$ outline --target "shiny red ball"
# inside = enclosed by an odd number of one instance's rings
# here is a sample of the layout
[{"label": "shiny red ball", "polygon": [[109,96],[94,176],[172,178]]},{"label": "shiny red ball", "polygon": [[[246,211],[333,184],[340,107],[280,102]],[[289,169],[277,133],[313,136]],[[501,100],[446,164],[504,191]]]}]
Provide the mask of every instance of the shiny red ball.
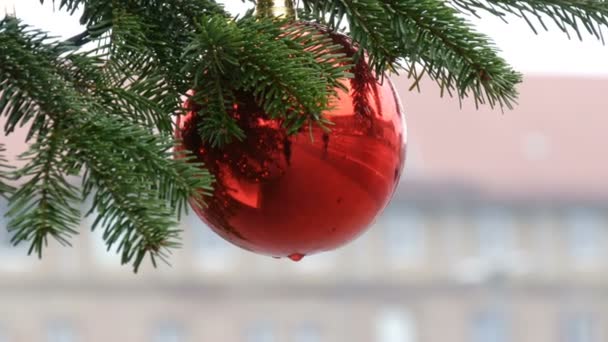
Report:
[{"label": "shiny red ball", "polygon": [[[334,249],[354,239],[365,231],[388,203],[398,183],[404,165],[406,132],[402,108],[398,97],[390,81],[386,76],[381,84],[365,61],[361,59],[353,69],[354,78],[344,81],[349,92],[340,91],[332,109],[324,114],[332,123],[329,133],[314,125],[311,133],[307,128],[294,135],[288,135],[278,120],[270,120],[249,95],[243,95],[234,106],[234,117],[247,136],[243,141],[236,141],[217,149],[203,143],[196,129],[201,114],[192,111],[180,118],[176,134],[182,141],[182,148],[192,151],[216,177],[213,196],[203,198],[207,205],[195,210],[196,214],[223,238],[247,250],[276,257],[289,257],[297,261],[304,255]],[[344,35],[332,34],[333,39],[344,46],[344,52],[351,55],[357,52]]]}]

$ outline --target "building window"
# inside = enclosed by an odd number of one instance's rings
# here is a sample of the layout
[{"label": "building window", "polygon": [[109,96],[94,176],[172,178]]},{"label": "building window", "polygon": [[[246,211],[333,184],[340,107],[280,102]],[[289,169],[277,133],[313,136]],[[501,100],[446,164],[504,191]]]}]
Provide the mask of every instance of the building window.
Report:
[{"label": "building window", "polygon": [[478,314],[474,319],[473,324],[473,328],[471,342],[505,342],[509,341],[508,334],[508,326],[505,318],[503,314],[499,312],[490,311]]},{"label": "building window", "polygon": [[321,342],[322,340],[320,327],[318,325],[311,323],[307,323],[300,326],[296,329],[294,338],[294,342]]},{"label": "building window", "polygon": [[[348,269],[348,272],[350,276],[361,278],[370,278],[374,273],[377,260],[369,257],[370,255],[373,242],[373,234],[364,234],[342,248],[341,251],[340,259],[348,261],[343,264],[341,263],[339,267],[344,270]],[[376,230],[379,226],[375,225],[371,230]]]},{"label": "building window", "polygon": [[8,210],[8,201],[2,197],[0,197],[0,269],[4,271],[20,272],[31,265],[31,259],[27,257],[28,242],[22,242],[15,247],[11,241],[13,233],[8,231],[7,229],[9,218],[5,216]]},{"label": "building window", "polygon": [[557,235],[555,228],[556,225],[554,221],[552,212],[545,209],[536,209],[534,213],[530,218],[529,226],[533,239],[533,247],[528,256],[529,261],[535,272],[549,273],[555,270],[556,264],[555,252],[557,251],[555,238]]},{"label": "building window", "polygon": [[560,340],[562,342],[593,342],[598,341],[595,322],[590,314],[573,314],[565,317],[561,325]]},{"label": "building window", "polygon": [[47,342],[74,342],[78,341],[75,331],[73,327],[69,322],[62,321],[60,322],[54,322],[49,325],[47,331]]},{"label": "building window", "polygon": [[183,327],[179,323],[173,322],[163,322],[158,324],[153,335],[152,342],[185,342],[185,335]]},{"label": "building window", "polygon": [[487,209],[480,212],[476,218],[476,222],[478,235],[479,249],[479,255],[481,259],[491,265],[505,266],[513,261],[513,257],[516,250],[514,226],[513,218],[508,211],[501,209]]},{"label": "building window", "polygon": [[568,215],[566,220],[567,228],[567,234],[570,254],[576,266],[584,267],[594,265],[601,261],[604,257],[604,241],[605,237],[603,232],[605,221],[599,212],[581,209],[572,212]]},{"label": "building window", "polygon": [[339,251],[317,253],[309,256],[305,256],[302,260],[297,263],[289,263],[289,267],[295,271],[300,273],[309,274],[322,274],[326,273],[330,271],[334,268],[336,261],[336,254],[342,252],[341,250]]},{"label": "building window", "polygon": [[442,256],[448,259],[448,262],[453,264],[449,266],[456,266],[459,260],[458,259],[463,251],[463,228],[462,230],[463,222],[463,218],[460,213],[455,210],[446,210],[444,211],[440,211],[437,219],[440,230],[439,238],[440,242]]},{"label": "building window", "polygon": [[8,210],[8,201],[0,196],[0,252],[4,254],[9,253],[14,249],[11,243],[11,238],[10,234],[7,229],[9,218],[5,216]]},{"label": "building window", "polygon": [[404,176],[400,177],[402,181],[406,176],[408,180],[414,180],[423,178],[426,174],[424,171],[424,161],[421,153],[421,149],[415,140],[408,137],[407,156],[407,171]]},{"label": "building window", "polygon": [[391,309],[383,312],[378,316],[376,327],[376,342],[416,342],[416,334],[414,320],[410,313],[397,309]]},{"label": "building window", "polygon": [[389,263],[396,266],[405,266],[420,263],[425,256],[426,250],[426,235],[424,217],[419,211],[411,209],[401,210],[393,210],[386,211],[383,219],[385,250]]},{"label": "building window", "polygon": [[0,324],[0,342],[7,342],[9,341],[8,334],[4,325]]},{"label": "building window", "polygon": [[[89,233],[89,235],[92,247],[92,251],[95,262],[99,265],[103,267],[114,268],[114,267],[118,268],[121,264],[121,257],[117,250],[119,242],[115,243],[114,244],[111,249],[108,250],[108,246],[103,238],[104,226],[98,225],[95,230]],[[87,220],[91,225],[85,228],[90,229],[91,226],[95,219],[92,214]]]},{"label": "building window", "polygon": [[203,270],[208,271],[225,271],[229,269],[234,262],[234,247],[224,240],[213,231],[199,218],[193,212],[183,219],[186,225],[183,229],[189,229],[194,236],[194,250],[197,256],[198,263]]},{"label": "building window", "polygon": [[276,342],[274,330],[272,324],[269,322],[257,322],[248,328],[245,333],[245,342]]},{"label": "building window", "polygon": [[[108,250],[108,246],[103,238],[103,235],[105,228],[104,220],[101,220],[93,231],[91,230],[98,216],[97,210],[95,210],[82,220],[83,231],[87,236],[90,248],[89,249],[94,263],[104,268],[120,268],[121,264],[121,256],[116,252],[120,243],[120,237],[110,250]],[[82,203],[81,210],[82,213],[87,213],[90,211],[93,199],[89,198],[84,202]],[[111,222],[105,222],[108,224]]]}]

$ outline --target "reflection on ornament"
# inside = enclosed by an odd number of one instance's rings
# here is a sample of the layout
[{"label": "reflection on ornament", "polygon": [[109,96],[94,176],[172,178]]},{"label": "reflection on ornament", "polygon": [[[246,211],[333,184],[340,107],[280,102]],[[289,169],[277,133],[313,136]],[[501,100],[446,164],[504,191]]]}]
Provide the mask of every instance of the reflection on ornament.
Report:
[{"label": "reflection on ornament", "polygon": [[[296,261],[309,254],[334,249],[352,240],[364,232],[388,203],[398,183],[404,163],[406,134],[403,114],[399,99],[390,81],[386,76],[380,84],[364,60],[360,59],[353,69],[354,78],[344,81],[349,92],[340,91],[332,109],[323,114],[333,123],[328,132],[314,125],[311,132],[306,128],[294,135],[289,136],[279,121],[269,119],[256,104],[251,95],[243,94],[233,108],[232,115],[246,134],[246,139],[225,145],[219,150],[203,143],[196,128],[201,115],[194,108],[180,119],[176,134],[183,142],[180,147],[192,151],[216,177],[213,196],[205,198],[206,205],[195,210],[196,214],[223,238],[247,250],[276,257],[288,257]],[[335,42],[344,46],[344,52],[352,56],[356,51],[346,36],[331,33]]]}]

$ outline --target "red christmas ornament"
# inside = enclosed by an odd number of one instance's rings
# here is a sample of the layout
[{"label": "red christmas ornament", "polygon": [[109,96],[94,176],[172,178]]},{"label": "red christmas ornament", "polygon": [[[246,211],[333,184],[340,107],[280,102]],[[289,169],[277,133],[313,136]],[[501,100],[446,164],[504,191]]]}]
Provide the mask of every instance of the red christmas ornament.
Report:
[{"label": "red christmas ornament", "polygon": [[[344,82],[349,92],[340,91],[332,110],[323,113],[333,124],[328,132],[313,126],[312,137],[307,127],[299,133],[290,136],[277,120],[269,120],[250,95],[244,95],[234,106],[234,117],[247,136],[243,141],[236,141],[217,149],[204,144],[197,132],[198,113],[192,111],[180,118],[176,135],[183,140],[182,148],[192,151],[216,177],[213,196],[205,198],[206,206],[199,208],[194,206],[196,214],[224,239],[247,250],[276,257],[288,257],[296,261],[309,254],[334,249],[354,239],[364,232],[388,203],[398,183],[404,163],[406,134],[405,123],[399,99],[389,79],[385,77],[381,85],[364,60],[360,59],[352,71],[355,77]],[[345,35],[331,34],[334,41],[343,45],[345,53],[352,55],[357,51]]]}]

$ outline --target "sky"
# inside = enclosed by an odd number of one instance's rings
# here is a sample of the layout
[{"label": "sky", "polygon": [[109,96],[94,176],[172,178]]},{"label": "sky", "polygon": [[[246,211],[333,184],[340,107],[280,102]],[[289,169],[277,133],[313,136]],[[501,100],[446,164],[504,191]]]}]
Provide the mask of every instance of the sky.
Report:
[{"label": "sky", "polygon": [[[604,46],[592,36],[588,35],[583,37],[585,41],[573,40],[568,40],[565,34],[556,28],[550,32],[540,32],[538,36],[533,33],[524,21],[513,17],[508,25],[491,16],[473,21],[479,30],[493,38],[503,57],[518,70],[530,74],[584,75],[590,77],[603,77],[608,76],[608,46]],[[0,14],[6,8],[15,5],[17,16],[28,23],[51,32],[58,36],[66,38],[83,31],[78,22],[78,16],[70,16],[62,11],[54,11],[52,1],[48,0],[42,6],[39,0],[0,0]],[[234,13],[245,11],[245,6],[240,0],[226,0],[226,7]]]}]

